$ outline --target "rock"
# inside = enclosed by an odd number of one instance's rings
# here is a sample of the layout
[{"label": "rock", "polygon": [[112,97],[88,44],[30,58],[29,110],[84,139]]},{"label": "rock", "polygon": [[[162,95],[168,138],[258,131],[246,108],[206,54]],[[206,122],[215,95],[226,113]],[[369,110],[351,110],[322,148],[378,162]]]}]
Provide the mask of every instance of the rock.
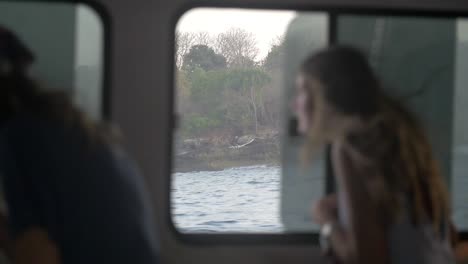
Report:
[{"label": "rock", "polygon": [[198,138],[199,146],[206,146],[211,144],[209,143],[211,143],[209,138],[200,138],[199,140]]},{"label": "rock", "polygon": [[242,136],[238,138],[236,143],[239,145],[242,145],[247,143],[253,140],[254,138],[255,140],[255,136],[253,135],[244,135],[246,136]]},{"label": "rock", "polygon": [[185,149],[195,149],[199,147],[200,145],[200,141],[197,139],[187,139],[183,141],[182,146]]}]

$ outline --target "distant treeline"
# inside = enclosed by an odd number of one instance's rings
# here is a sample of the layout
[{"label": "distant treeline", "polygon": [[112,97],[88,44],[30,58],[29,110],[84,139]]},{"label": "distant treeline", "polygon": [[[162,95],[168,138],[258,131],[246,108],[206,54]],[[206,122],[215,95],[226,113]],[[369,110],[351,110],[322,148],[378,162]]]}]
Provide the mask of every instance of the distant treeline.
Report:
[{"label": "distant treeline", "polygon": [[252,33],[238,28],[232,28],[214,37],[202,32],[193,33],[185,32],[176,32],[176,53],[177,109],[181,116],[180,125],[180,135],[184,138],[209,137],[224,140],[230,137],[248,134],[257,134],[267,131],[278,130],[281,98],[281,75],[282,57],[284,52],[282,36],[272,40],[270,51],[264,59],[258,59],[259,52],[255,38]]}]

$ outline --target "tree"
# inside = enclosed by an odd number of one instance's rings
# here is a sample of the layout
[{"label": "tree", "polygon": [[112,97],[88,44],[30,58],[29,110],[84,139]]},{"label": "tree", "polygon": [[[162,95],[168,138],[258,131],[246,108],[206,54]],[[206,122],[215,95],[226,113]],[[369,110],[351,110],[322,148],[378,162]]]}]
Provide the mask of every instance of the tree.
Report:
[{"label": "tree", "polygon": [[206,71],[199,67],[196,67],[189,75],[189,79],[192,87],[190,96],[192,104],[192,111],[214,120],[222,120],[222,112],[220,109],[223,103],[223,95],[225,72],[223,71]]},{"label": "tree", "polygon": [[260,113],[262,117],[264,124],[268,125],[271,128],[275,129],[279,129],[280,122],[281,116],[281,106],[283,102],[283,86],[284,88],[283,76],[281,73],[273,74],[270,73],[271,79],[269,83],[262,88],[262,92],[260,95],[260,99],[262,103],[260,105]]},{"label": "tree", "polygon": [[177,113],[184,114],[190,111],[190,107],[191,101],[190,103],[191,89],[191,84],[186,73],[184,71],[177,69],[176,74],[176,96],[177,100],[176,101]]},{"label": "tree", "polygon": [[267,73],[262,70],[257,68],[251,69],[238,69],[230,70],[225,80],[225,84],[227,88],[236,90],[241,97],[244,98],[243,101],[248,102],[255,133],[256,134],[258,133],[259,113],[259,108],[263,106],[262,95],[262,88],[266,85],[271,81],[271,77]]},{"label": "tree", "polygon": [[232,135],[238,136],[245,135],[251,131],[248,131],[252,124],[252,119],[250,107],[251,103],[250,103],[249,99],[239,92],[233,89],[224,89],[224,102],[222,110],[224,115],[225,127]]},{"label": "tree", "polygon": [[262,68],[271,76],[271,80],[268,85],[265,86],[262,95],[263,104],[261,104],[262,108],[260,110],[265,122],[272,128],[278,129],[280,117],[280,105],[282,101],[283,79],[283,72],[285,48],[283,36],[277,36],[272,42],[270,50],[262,64]]},{"label": "tree", "polygon": [[199,67],[205,71],[209,71],[219,69],[224,69],[226,66],[226,59],[221,55],[216,53],[213,49],[206,45],[194,45],[190,50],[184,57],[183,62],[183,69],[188,72],[192,72],[195,68]]},{"label": "tree", "polygon": [[175,58],[176,66],[179,70],[181,68],[183,63],[183,59],[185,56],[190,50],[193,45],[194,45],[196,37],[195,34],[188,32],[184,32],[176,31],[175,40]]},{"label": "tree", "polygon": [[272,42],[272,44],[269,52],[263,62],[263,68],[267,71],[271,73],[274,73],[282,70],[281,68],[283,65],[284,54],[285,50],[284,45],[284,38],[282,37],[276,37]]},{"label": "tree", "polygon": [[212,38],[208,32],[201,31],[199,32],[184,32],[176,31],[175,40],[175,58],[177,69],[181,69],[185,55],[187,54],[194,45],[203,45],[210,46],[214,42]]},{"label": "tree", "polygon": [[256,57],[258,56],[258,49],[256,45],[256,40],[253,34],[242,29],[238,28],[232,28],[227,31],[223,33],[219,34],[216,40],[216,50],[226,58],[229,67],[235,67],[239,68],[246,67],[250,67],[255,64]]},{"label": "tree", "polygon": [[203,31],[198,32],[194,33],[194,39],[195,37],[194,45],[202,45],[211,46],[213,43],[214,42],[212,38],[209,34],[210,33]]}]

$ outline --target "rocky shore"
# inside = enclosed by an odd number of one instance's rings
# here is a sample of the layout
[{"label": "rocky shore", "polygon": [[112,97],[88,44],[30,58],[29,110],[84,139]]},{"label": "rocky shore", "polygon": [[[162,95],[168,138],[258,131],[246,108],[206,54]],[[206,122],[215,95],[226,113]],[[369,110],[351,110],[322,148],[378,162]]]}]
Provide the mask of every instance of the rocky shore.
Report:
[{"label": "rocky shore", "polygon": [[228,168],[263,164],[270,165],[277,165],[280,157],[280,150],[279,137],[278,133],[269,134],[259,136],[251,135],[247,135],[233,139],[229,141],[224,140],[206,139],[187,139],[175,143],[175,157],[173,167],[173,172],[205,171],[222,170]]}]

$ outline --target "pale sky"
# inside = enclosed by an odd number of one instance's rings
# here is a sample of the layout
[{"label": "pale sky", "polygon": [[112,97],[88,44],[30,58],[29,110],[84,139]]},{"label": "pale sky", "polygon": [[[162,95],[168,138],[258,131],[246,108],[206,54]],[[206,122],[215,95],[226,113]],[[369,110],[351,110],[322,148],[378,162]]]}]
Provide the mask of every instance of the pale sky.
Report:
[{"label": "pale sky", "polygon": [[459,41],[468,42],[468,19],[459,19],[457,25],[457,33],[458,39]]},{"label": "pale sky", "polygon": [[76,49],[76,65],[101,65],[102,61],[102,55],[103,33],[103,26],[101,21],[98,15],[92,9],[85,5],[80,4],[77,9],[76,37],[78,41]]},{"label": "pale sky", "polygon": [[177,30],[184,32],[198,32],[202,31],[207,32],[211,35],[216,35],[233,27],[242,28],[249,32],[253,33],[256,38],[259,51],[259,55],[257,59],[261,59],[266,56],[270,48],[273,39],[277,37],[285,34],[288,26],[291,21],[295,16],[295,11],[288,11],[240,9],[214,8],[197,8],[189,11],[181,17],[177,25]]}]

